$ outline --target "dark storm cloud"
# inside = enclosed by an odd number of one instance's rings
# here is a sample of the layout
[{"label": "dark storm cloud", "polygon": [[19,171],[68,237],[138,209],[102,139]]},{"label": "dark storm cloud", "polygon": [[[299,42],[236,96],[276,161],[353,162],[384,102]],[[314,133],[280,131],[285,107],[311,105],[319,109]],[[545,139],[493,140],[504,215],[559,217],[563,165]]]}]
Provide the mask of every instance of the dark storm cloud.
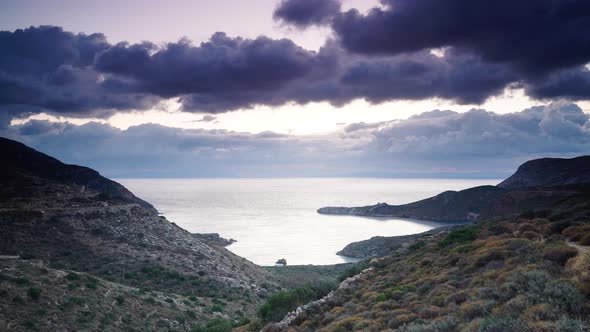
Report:
[{"label": "dark storm cloud", "polygon": [[85,35],[66,32],[59,27],[41,26],[10,32],[4,31],[0,32],[0,105],[11,105],[11,108],[36,113],[46,109],[52,112],[78,116],[106,116],[112,114],[113,110],[140,109],[153,105],[157,101],[155,97],[143,94],[126,91],[118,91],[103,84],[102,74],[93,69],[95,56],[111,47],[102,34]]},{"label": "dark storm cloud", "polygon": [[584,67],[574,69],[558,71],[541,80],[533,81],[525,84],[525,88],[528,95],[537,98],[554,98],[565,97],[574,100],[585,100],[590,99],[590,70]]},{"label": "dark storm cloud", "polygon": [[[575,0],[529,2],[530,13],[520,1],[509,10],[505,0],[488,4],[485,11],[479,2],[456,0],[450,2],[393,0],[384,2],[385,7],[373,10],[365,16],[353,10],[341,14],[335,1],[317,1],[319,13],[303,10],[312,22],[331,17],[338,39],[329,41],[317,52],[304,49],[287,39],[229,37],[223,33],[216,33],[207,41],[196,45],[187,40],[161,45],[147,43],[110,45],[102,34],[74,34],[57,27],[40,27],[0,33],[0,112],[4,112],[0,126],[5,126],[8,112],[24,115],[43,112],[82,117],[107,117],[116,112],[154,108],[165,98],[179,98],[183,111],[219,113],[261,105],[276,106],[288,103],[328,102],[339,107],[357,98],[377,103],[393,100],[413,100],[442,98],[464,104],[478,104],[510,87],[523,87],[528,95],[538,98],[567,98],[577,100],[589,99],[589,72],[582,64],[589,60],[590,44],[584,5]],[[288,8],[311,8],[308,2],[283,1],[276,10],[286,15]],[[443,54],[433,55],[429,48],[444,46]],[[481,22],[471,27],[460,24]]]},{"label": "dark storm cloud", "polygon": [[444,57],[435,56],[428,51],[423,51],[386,57],[356,58],[343,67],[343,73],[338,83],[345,95],[364,99],[376,103],[394,99],[410,99],[417,100],[438,97],[454,100],[460,103],[481,103],[491,95],[499,94],[509,83],[518,78],[506,67],[481,61],[479,57],[466,53],[449,49]]},{"label": "dark storm cloud", "polygon": [[[153,45],[147,43],[130,45],[124,44],[115,45],[97,58],[96,67],[100,71],[130,79],[131,90],[148,92],[165,98],[183,96],[184,108],[204,110],[212,112],[222,112],[268,101],[272,103],[273,94],[280,90],[286,83],[304,76],[318,64],[315,54],[298,46],[288,39],[275,40],[265,37],[253,39],[231,38],[222,33],[216,33],[206,42],[196,46],[185,40],[175,43],[169,43],[164,48],[155,49]],[[285,102],[280,97],[278,102]]]},{"label": "dark storm cloud", "polygon": [[339,0],[281,0],[275,9],[273,16],[276,20],[282,21],[286,23],[301,27],[305,27],[311,25],[321,25],[329,23],[332,17],[339,13],[341,5]]},{"label": "dark storm cloud", "polygon": [[397,54],[419,50],[450,46],[467,49],[481,56],[484,60],[509,64],[528,76],[534,76],[557,69],[587,63],[590,58],[590,2],[583,0],[543,0],[521,1],[506,0],[488,1],[456,0],[447,1],[431,0],[381,0],[384,8],[374,8],[365,16],[354,9],[336,16],[333,22],[333,29],[346,49],[363,54]]}]

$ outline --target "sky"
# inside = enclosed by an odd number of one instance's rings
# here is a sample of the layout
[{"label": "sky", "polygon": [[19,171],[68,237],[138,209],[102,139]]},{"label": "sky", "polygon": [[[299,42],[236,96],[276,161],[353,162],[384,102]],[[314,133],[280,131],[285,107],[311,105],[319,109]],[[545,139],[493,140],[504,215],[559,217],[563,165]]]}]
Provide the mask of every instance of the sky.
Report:
[{"label": "sky", "polygon": [[590,152],[590,4],[583,0],[545,0],[478,2],[466,0],[292,0],[146,1],[0,0],[0,135],[18,140],[68,162],[94,167],[107,176],[134,177],[378,176],[397,177],[500,177],[509,175],[523,161],[544,156],[569,157]]}]

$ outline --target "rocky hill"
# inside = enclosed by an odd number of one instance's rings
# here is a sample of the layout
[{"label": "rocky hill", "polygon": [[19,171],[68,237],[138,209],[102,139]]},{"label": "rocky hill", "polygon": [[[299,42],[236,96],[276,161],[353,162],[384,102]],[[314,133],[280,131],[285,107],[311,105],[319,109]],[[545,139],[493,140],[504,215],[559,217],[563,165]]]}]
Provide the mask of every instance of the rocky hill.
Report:
[{"label": "rocky hill", "polygon": [[[121,202],[134,203],[150,209],[154,209],[152,205],[138,198],[123,186],[113,181],[103,177],[97,172],[89,168],[75,165],[67,165],[56,159],[39,152],[18,142],[0,137],[0,152],[4,158],[0,166],[0,180],[4,186],[9,186],[18,190],[10,193],[5,187],[0,193],[2,199],[10,199],[14,196],[36,195],[37,194],[30,185],[31,176],[66,185],[78,186],[82,191],[88,189],[100,193],[103,199],[117,200]],[[25,185],[24,189],[17,187]],[[30,190],[25,193],[22,189]]]},{"label": "rocky hill", "polygon": [[447,232],[441,232],[420,238],[409,247],[403,246],[388,253],[385,257],[371,260],[366,269],[341,284],[339,288],[321,299],[299,307],[279,322],[265,327],[266,332],[356,331],[460,331],[505,332],[538,331],[582,332],[590,330],[590,193],[582,190],[576,194],[536,211],[530,211],[517,215],[484,219],[473,225],[461,226]]},{"label": "rocky hill", "polygon": [[545,158],[528,161],[519,167],[516,173],[499,184],[498,187],[508,189],[543,187],[560,186],[576,184],[590,184],[590,156],[583,156],[569,159],[555,158]]},{"label": "rocky hill", "polygon": [[522,165],[515,174],[497,186],[481,186],[458,191],[448,191],[427,199],[403,205],[391,205],[384,203],[369,206],[357,207],[324,207],[319,209],[317,213],[352,215],[378,217],[389,217],[408,218],[444,222],[461,222],[477,220],[494,215],[516,213],[552,204],[573,195],[590,182],[590,156],[569,159],[553,159],[547,158],[530,161]]},{"label": "rocky hill", "polygon": [[[142,329],[185,330],[216,317],[223,317],[235,321],[254,312],[265,296],[279,287],[267,271],[217,245],[192,234],[165,219],[148,203],[136,197],[121,185],[105,178],[89,168],[65,164],[14,141],[0,139],[0,152],[3,157],[0,167],[0,256],[11,258],[0,261],[0,330],[18,331],[33,328],[44,330],[71,330],[75,327],[90,330],[101,330],[115,319],[117,329],[138,330]],[[29,311],[38,309],[38,313],[31,315],[20,312],[25,309]],[[39,288],[42,295],[26,294]],[[70,274],[76,283],[73,287],[67,278]],[[118,303],[117,296],[121,296],[123,303]],[[94,286],[85,284],[91,279]]]}]

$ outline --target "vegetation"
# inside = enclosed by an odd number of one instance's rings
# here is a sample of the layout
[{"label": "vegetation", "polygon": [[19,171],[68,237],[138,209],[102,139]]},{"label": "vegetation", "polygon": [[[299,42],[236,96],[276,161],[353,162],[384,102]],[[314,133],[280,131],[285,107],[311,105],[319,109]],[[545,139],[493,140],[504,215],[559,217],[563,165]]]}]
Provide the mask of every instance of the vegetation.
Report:
[{"label": "vegetation", "polygon": [[[590,250],[576,248],[572,245],[584,246],[590,226],[590,199],[586,197],[573,197],[548,210],[528,212],[519,216],[499,218],[460,228],[413,246],[407,250],[372,262],[373,270],[362,275],[350,288],[337,291],[331,301],[318,305],[301,316],[293,323],[293,329],[299,331],[346,331],[350,330],[375,331],[385,330],[406,331],[584,331],[590,328]],[[365,266],[357,265],[345,273],[341,279],[360,272]],[[296,302],[294,293],[279,299],[292,303]]]},{"label": "vegetation", "polygon": [[294,289],[277,293],[269,297],[265,303],[258,309],[258,316],[265,322],[274,322],[279,321],[289,312],[306,303],[320,298],[326,295],[338,286],[334,283],[318,283],[320,284],[312,285],[308,284]]},{"label": "vegetation", "polygon": [[36,287],[30,287],[28,290],[28,294],[30,298],[34,300],[38,300],[41,296],[41,289]]}]

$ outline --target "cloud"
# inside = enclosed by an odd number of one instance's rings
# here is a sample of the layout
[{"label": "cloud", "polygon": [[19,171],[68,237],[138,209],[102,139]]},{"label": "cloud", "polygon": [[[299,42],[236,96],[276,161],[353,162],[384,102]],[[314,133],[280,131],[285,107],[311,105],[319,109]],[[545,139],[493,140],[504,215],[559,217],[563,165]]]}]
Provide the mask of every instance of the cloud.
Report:
[{"label": "cloud", "polygon": [[582,111],[577,105],[563,102],[558,102],[545,106],[537,106],[517,113],[497,114],[478,109],[462,113],[447,111],[431,112],[400,121],[367,133],[374,137],[368,149],[377,154],[388,154],[414,160],[477,160],[482,162],[496,158],[532,158],[536,156],[571,154],[584,154],[590,152],[590,116]]},{"label": "cloud", "polygon": [[259,37],[255,39],[231,38],[222,33],[216,33],[206,42],[196,46],[185,40],[158,48],[148,43],[128,45],[124,43],[116,45],[101,54],[96,61],[96,69],[111,74],[131,91],[144,92],[167,98],[180,96],[185,110],[193,110],[213,112],[223,112],[234,109],[251,107],[256,104],[284,103],[286,98],[280,95],[281,89],[290,82],[303,77],[320,65],[321,59],[315,56],[314,52],[305,50],[287,39],[274,40],[266,37]]},{"label": "cloud", "polygon": [[113,88],[102,81],[102,74],[93,68],[95,56],[111,47],[102,34],[75,34],[63,31],[60,27],[40,26],[12,32],[0,31],[0,105],[9,105],[11,110],[18,109],[24,112],[38,113],[48,108],[51,112],[77,116],[109,116],[116,110],[144,109],[154,104],[158,100],[153,96]]},{"label": "cloud", "polygon": [[[588,18],[580,16],[588,7],[578,1],[557,2],[542,0],[532,4],[533,12],[524,11],[522,4],[513,4],[514,12],[504,13],[510,4],[503,0],[484,10],[479,3],[458,1],[463,7],[458,11],[451,3],[428,0],[383,0],[384,7],[374,9],[365,15],[353,10],[341,13],[337,1],[322,1],[311,7],[307,1],[282,1],[277,8],[283,20],[297,8],[313,23],[332,17],[337,40],[328,40],[318,51],[305,50],[288,39],[274,39],[262,36],[250,39],[216,33],[207,41],[196,45],[187,40],[158,45],[149,42],[109,44],[102,34],[74,34],[57,27],[44,26],[0,33],[0,110],[3,114],[0,126],[6,126],[10,117],[44,112],[79,117],[108,117],[117,112],[154,109],[167,98],[178,98],[183,111],[215,114],[254,107],[258,105],[275,106],[291,103],[328,102],[338,107],[359,98],[376,104],[394,100],[416,100],[440,98],[463,104],[479,104],[509,88],[523,88],[529,96],[542,99],[567,98],[573,100],[589,100],[590,73],[582,64],[590,60],[587,42],[586,25],[578,26]],[[464,27],[461,22],[471,22],[480,18],[482,26]],[[445,52],[432,54],[431,47],[444,47]],[[526,27],[516,28],[519,17]],[[516,29],[514,33],[505,35],[507,28]],[[468,11],[474,17],[463,17]],[[484,13],[495,19],[494,24]]]},{"label": "cloud", "polygon": [[278,4],[273,14],[274,19],[303,28],[312,25],[323,25],[329,23],[332,17],[340,12],[341,4],[339,0],[281,0]]},{"label": "cloud", "polygon": [[332,134],[320,136],[295,136],[266,132],[256,134],[223,130],[187,129],[172,128],[154,124],[135,126],[122,130],[100,123],[77,125],[35,120],[0,131],[1,135],[21,141],[69,163],[81,164],[95,168],[109,176],[158,177],[196,177],[241,176],[245,177],[294,176],[491,176],[503,177],[510,174],[521,163],[529,159],[548,156],[574,156],[590,152],[590,116],[574,104],[559,102],[507,114],[497,114],[478,109],[463,113],[436,110],[406,119],[387,122],[351,124]]},{"label": "cloud", "polygon": [[574,100],[586,100],[590,98],[590,70],[585,67],[579,67],[573,69],[558,71],[541,80],[526,82],[525,87],[527,94],[536,98],[545,99],[564,97]]},{"label": "cloud", "polygon": [[197,121],[202,122],[213,122],[217,120],[217,117],[210,115],[205,115],[199,120]]},{"label": "cloud", "polygon": [[584,0],[555,1],[551,0],[519,1],[499,0],[492,3],[467,0],[442,1],[434,0],[381,0],[383,7],[373,9],[365,15],[353,9],[339,15],[334,18],[332,27],[344,47],[351,51],[366,54],[396,54],[443,47],[464,48],[491,62],[508,64],[519,71],[524,75],[533,76],[559,69],[586,64],[590,58],[590,49],[588,45],[590,33],[590,3]]}]

